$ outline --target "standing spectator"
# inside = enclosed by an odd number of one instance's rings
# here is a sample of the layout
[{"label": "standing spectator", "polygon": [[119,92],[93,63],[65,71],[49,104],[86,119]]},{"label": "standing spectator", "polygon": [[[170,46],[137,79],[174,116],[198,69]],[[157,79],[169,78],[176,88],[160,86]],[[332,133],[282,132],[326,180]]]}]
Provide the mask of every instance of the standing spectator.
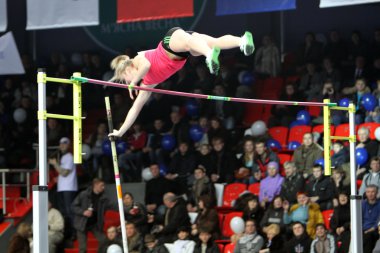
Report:
[{"label": "standing spectator", "polygon": [[147,212],[146,207],[142,204],[138,202],[134,201],[134,199],[133,195],[129,192],[125,192],[123,196],[124,211],[125,219],[128,223],[133,223],[136,228],[141,234],[145,234],[146,233],[148,229],[147,225]]},{"label": "standing spectator", "polygon": [[362,202],[362,209],[363,235],[363,245],[364,253],[371,253],[375,245],[377,238],[378,238],[377,227],[379,221],[380,213],[380,202],[377,198],[378,192],[378,187],[375,185],[368,185],[366,189],[366,193],[365,194],[367,199]]},{"label": "standing spectator", "polygon": [[152,179],[146,182],[145,194],[145,202],[147,209],[148,213],[156,213],[162,216],[165,212],[165,207],[163,204],[163,198],[165,194],[174,190],[172,182],[160,174],[160,169],[158,164],[151,164],[149,168],[152,174]]},{"label": "standing spectator", "polygon": [[266,239],[264,245],[264,249],[260,250],[259,253],[282,253],[284,249],[283,246],[284,246],[284,242],[280,234],[280,226],[277,224],[272,224],[265,228]]},{"label": "standing spectator", "polygon": [[338,198],[338,205],[334,207],[334,211],[330,221],[330,226],[332,233],[336,236],[337,240],[342,243],[338,250],[338,252],[342,253],[349,252],[349,249],[351,233],[350,229],[351,229],[350,211],[349,194],[344,192],[340,192]]},{"label": "standing spectator", "polygon": [[329,34],[329,40],[325,48],[325,52],[324,52],[327,57],[331,58],[332,62],[340,66],[342,62],[346,60],[347,56],[347,46],[345,42],[341,39],[339,32],[335,30],[331,30]]},{"label": "standing spectator", "polygon": [[320,223],[316,225],[316,238],[312,241],[311,248],[311,253],[335,253],[336,251],[336,245],[334,236],[330,235],[327,230],[325,226],[325,225]]},{"label": "standing spectator", "polygon": [[257,233],[256,222],[253,220],[247,220],[245,223],[245,231],[242,237],[237,241],[234,249],[234,253],[247,253],[245,252],[254,253],[259,253],[260,250],[264,244],[264,240],[262,236]]},{"label": "standing spectator", "polygon": [[264,231],[269,225],[274,224],[276,224],[280,226],[281,230],[284,230],[284,209],[283,207],[284,203],[283,199],[279,196],[276,196],[269,207],[265,212],[263,218],[261,219],[260,226]]},{"label": "standing spectator", "polygon": [[53,208],[52,204],[49,200],[48,207],[48,235],[49,249],[49,253],[55,253],[56,251],[57,245],[61,243],[63,240],[64,236],[63,231],[64,233],[64,219],[60,212],[57,209]]},{"label": "standing spectator", "polygon": [[319,205],[322,211],[333,208],[333,204],[332,201],[334,197],[334,188],[331,180],[329,176],[325,176],[323,168],[321,165],[314,165],[313,170],[313,176],[306,185],[306,193],[309,198],[311,202],[316,203]]},{"label": "standing spectator", "polygon": [[19,224],[19,225],[16,232],[11,238],[9,242],[8,249],[7,253],[30,253],[30,244],[29,240],[32,236],[32,229],[30,225],[27,223],[23,222]]},{"label": "standing spectator", "polygon": [[111,245],[116,244],[122,247],[122,244],[120,239],[119,241],[117,229],[115,226],[112,226],[108,228],[106,232],[106,239],[103,243],[99,245],[98,252],[99,253],[107,253],[107,248]]},{"label": "standing spectator", "polygon": [[298,203],[291,206],[289,211],[289,203],[283,203],[284,211],[284,223],[289,224],[293,222],[300,222],[306,226],[308,235],[313,238],[315,237],[315,226],[319,223],[323,223],[323,217],[318,204],[310,202],[308,196],[302,192],[298,192],[297,195],[297,201]]},{"label": "standing spectator", "polygon": [[298,47],[297,54],[297,62],[298,66],[301,66],[308,62],[320,62],[322,54],[322,45],[316,40],[315,35],[313,32],[308,32],[307,34],[306,32],[304,39],[304,43]]},{"label": "standing spectator", "polygon": [[144,238],[144,242],[145,246],[143,247],[141,252],[144,253],[168,253],[168,251],[164,245],[160,245],[159,246],[158,241],[153,234],[146,234]]},{"label": "standing spectator", "polygon": [[126,229],[126,235],[128,243],[128,252],[131,253],[139,253],[141,252],[142,244],[142,239],[141,235],[137,230],[134,223],[128,223],[128,221],[125,225]]},{"label": "standing spectator", "polygon": [[313,141],[313,137],[312,133],[305,133],[303,137],[303,142],[301,146],[299,147],[294,151],[293,160],[299,172],[303,174],[304,178],[308,178],[312,173],[312,169],[314,164],[317,159],[322,158],[322,151]]},{"label": "standing spectator", "polygon": [[201,229],[199,232],[199,240],[195,245],[193,253],[220,253],[218,246],[215,243],[212,237],[212,234],[206,229]]},{"label": "standing spectator", "polygon": [[275,153],[270,149],[267,148],[264,141],[260,140],[255,143],[255,151],[254,158],[255,166],[256,166],[260,169],[262,178],[266,177],[267,171],[267,165],[271,162],[275,162],[279,163],[279,159],[276,153]]},{"label": "standing spectator", "polygon": [[105,183],[100,179],[95,178],[92,182],[92,186],[85,190],[80,193],[75,199],[71,206],[72,209],[75,215],[74,220],[74,227],[77,232],[77,236],[79,243],[79,249],[80,253],[85,253],[87,246],[87,232],[92,231],[95,236],[100,243],[100,244],[104,241],[105,237],[103,233],[104,214],[107,209],[111,209],[111,204],[108,198],[104,195]]},{"label": "standing spectator", "polygon": [[309,253],[310,251],[310,246],[312,241],[308,234],[306,233],[304,224],[300,222],[295,222],[293,223],[292,224],[292,229],[293,235],[286,245],[285,250],[286,253]]},{"label": "standing spectator", "polygon": [[296,196],[298,192],[300,192],[304,191],[305,184],[305,180],[301,174],[297,172],[297,167],[296,167],[294,162],[289,161],[284,163],[285,173],[286,176],[282,184],[281,189],[280,195],[283,199],[288,201],[290,205],[296,204],[297,200]]},{"label": "standing spectator", "polygon": [[273,200],[274,196],[279,195],[281,190],[281,186],[284,180],[284,179],[279,173],[279,166],[277,162],[272,162],[267,163],[267,170],[268,176],[263,179],[260,184],[260,187],[259,200],[261,204],[264,208]]},{"label": "standing spectator", "polygon": [[70,145],[70,140],[66,137],[60,138],[59,146],[59,150],[58,157],[53,157],[49,159],[49,164],[53,166],[58,173],[57,185],[57,189],[59,200],[59,209],[65,219],[65,225],[66,231],[65,231],[68,236],[72,236],[73,234],[72,228],[73,224],[73,213],[70,207],[77,193],[78,189],[77,175],[72,153],[69,151]]},{"label": "standing spectator", "polygon": [[165,243],[166,248],[168,249],[169,253],[192,253],[194,249],[195,245],[195,242],[189,238],[190,233],[189,228],[190,227],[184,226],[178,228],[177,233],[177,240],[175,240],[172,244],[170,243]]},{"label": "standing spectator", "polygon": [[270,36],[267,35],[263,37],[262,42],[262,46],[258,48],[255,54],[255,72],[256,72],[264,77],[276,77],[280,72],[280,54],[278,49]]},{"label": "standing spectator", "polygon": [[235,157],[234,157],[231,152],[226,151],[224,139],[220,137],[215,137],[217,138],[212,139],[212,145],[213,149],[212,153],[213,166],[211,174],[211,181],[214,183],[218,182],[223,183],[228,182],[226,183],[231,183],[233,180],[233,169],[236,168],[236,164],[237,162]]},{"label": "standing spectator", "polygon": [[[370,171],[366,174],[364,175],[363,180],[361,186],[359,190],[359,195],[363,195],[366,191],[366,188],[370,185],[376,185],[379,189],[380,187],[380,158],[378,157],[372,157],[369,163],[370,165]],[[377,198],[380,198],[380,196],[378,192]]]}]

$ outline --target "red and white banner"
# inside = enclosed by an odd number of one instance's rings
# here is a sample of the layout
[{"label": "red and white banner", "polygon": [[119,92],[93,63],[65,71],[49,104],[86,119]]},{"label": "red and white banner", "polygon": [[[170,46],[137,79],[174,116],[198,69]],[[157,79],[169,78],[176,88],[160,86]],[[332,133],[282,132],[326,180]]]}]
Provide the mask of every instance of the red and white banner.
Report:
[{"label": "red and white banner", "polygon": [[335,7],[340,6],[355,5],[360,4],[373,3],[380,2],[380,0],[321,0],[320,3],[320,8]]},{"label": "red and white banner", "polygon": [[27,30],[47,29],[54,28],[58,28],[99,25],[99,0],[27,0]]},{"label": "red and white banner", "polygon": [[6,31],[7,27],[7,7],[6,0],[0,0],[0,32],[2,32]]},{"label": "red and white banner", "polygon": [[190,17],[194,15],[193,0],[162,0],[158,1],[154,0],[118,0],[117,5],[117,22],[122,23],[140,21],[153,20],[186,17]]},{"label": "red and white banner", "polygon": [[24,74],[25,72],[24,68],[22,64],[20,56],[14,39],[12,32],[9,32],[4,35],[0,37],[0,75],[20,74]]}]

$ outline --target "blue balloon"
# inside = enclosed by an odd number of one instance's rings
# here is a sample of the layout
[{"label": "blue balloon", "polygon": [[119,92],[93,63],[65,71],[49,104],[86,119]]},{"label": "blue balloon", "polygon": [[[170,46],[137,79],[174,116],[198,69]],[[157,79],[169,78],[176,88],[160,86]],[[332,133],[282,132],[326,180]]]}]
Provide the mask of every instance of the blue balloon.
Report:
[{"label": "blue balloon", "polygon": [[302,121],[300,121],[296,120],[296,121],[291,122],[289,126],[289,128],[294,128],[292,127],[304,125],[306,124]]},{"label": "blue balloon", "polygon": [[116,149],[118,154],[124,154],[126,151],[128,147],[128,144],[124,141],[120,141],[120,140],[116,142]]},{"label": "blue balloon", "polygon": [[105,140],[104,142],[103,140],[102,146],[102,150],[104,155],[107,155],[112,156],[111,142],[109,140]]},{"label": "blue balloon", "polygon": [[282,148],[280,142],[276,141],[278,140],[273,139],[269,139],[266,144],[268,145],[266,146],[272,149],[281,150]]},{"label": "blue balloon", "polygon": [[163,163],[160,163],[159,166],[160,171],[160,175],[164,176],[166,175],[168,170],[167,166]]},{"label": "blue balloon", "polygon": [[314,162],[314,165],[318,165],[322,166],[322,167],[324,170],[325,162],[323,158],[320,158],[318,159]]},{"label": "blue balloon", "polygon": [[199,106],[195,100],[193,99],[191,99],[186,102],[186,110],[187,114],[191,117],[195,117],[199,115]]},{"label": "blue balloon", "polygon": [[176,143],[175,139],[172,135],[168,134],[166,135],[164,135],[161,141],[161,145],[163,149],[169,151],[173,149],[175,147]]},{"label": "blue balloon", "polygon": [[361,99],[360,102],[366,110],[367,111],[373,111],[377,105],[378,102],[375,96],[369,93],[365,94],[364,94]]},{"label": "blue balloon", "polygon": [[189,133],[191,138],[194,142],[196,142],[200,141],[203,137],[204,133],[203,134],[203,129],[198,125],[194,125],[189,129]]},{"label": "blue balloon", "polygon": [[292,141],[288,143],[288,149],[290,150],[294,150],[300,146],[302,145],[298,142],[296,141]]},{"label": "blue balloon", "polygon": [[255,79],[253,73],[249,71],[241,71],[238,76],[238,78],[239,82],[243,85],[249,86],[253,83]]},{"label": "blue balloon", "polygon": [[309,125],[310,123],[310,116],[309,112],[305,110],[302,110],[297,113],[297,115],[296,120],[303,123],[303,125]]},{"label": "blue balloon", "polygon": [[364,148],[357,148],[355,151],[356,160],[357,164],[361,166],[363,165],[367,162],[368,158],[368,153],[366,149]]},{"label": "blue balloon", "polygon": [[342,107],[348,107],[349,105],[350,100],[348,98],[344,98],[340,100],[338,105]]}]

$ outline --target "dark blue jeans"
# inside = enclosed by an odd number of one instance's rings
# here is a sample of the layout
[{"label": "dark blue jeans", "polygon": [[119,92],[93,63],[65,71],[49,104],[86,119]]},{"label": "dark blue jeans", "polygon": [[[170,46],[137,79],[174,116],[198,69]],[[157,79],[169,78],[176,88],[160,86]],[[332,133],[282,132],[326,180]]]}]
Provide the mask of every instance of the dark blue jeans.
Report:
[{"label": "dark blue jeans", "polygon": [[73,213],[71,209],[71,205],[74,200],[77,193],[76,191],[61,191],[63,192],[58,192],[58,206],[59,210],[62,214],[65,220],[65,235],[68,236],[72,236],[73,234]]}]

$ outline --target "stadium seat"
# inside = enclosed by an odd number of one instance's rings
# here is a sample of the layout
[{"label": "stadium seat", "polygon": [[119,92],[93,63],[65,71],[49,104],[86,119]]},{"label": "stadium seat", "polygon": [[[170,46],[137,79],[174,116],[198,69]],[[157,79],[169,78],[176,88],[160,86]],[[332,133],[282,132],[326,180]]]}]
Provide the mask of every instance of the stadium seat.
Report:
[{"label": "stadium seat", "polygon": [[223,198],[223,206],[231,207],[232,205],[232,201],[233,201],[238,198],[240,194],[246,190],[247,188],[246,184],[240,183],[233,183],[225,186]]},{"label": "stadium seat", "polygon": [[250,127],[254,121],[261,120],[263,114],[264,106],[265,105],[258,104],[254,104],[249,103],[245,104],[245,110],[243,124]]},{"label": "stadium seat", "polygon": [[335,210],[332,209],[328,210],[322,211],[322,215],[324,220],[324,223],[327,229],[329,230],[330,228],[330,221],[334,211]]},{"label": "stadium seat", "polygon": [[378,123],[372,122],[368,122],[370,123],[366,123],[360,124],[357,128],[358,131],[361,127],[365,127],[369,129],[370,133],[370,139],[374,140],[376,139],[375,135],[375,131],[379,126],[380,128],[380,124]]},{"label": "stadium seat", "polygon": [[219,249],[219,252],[223,252],[224,250],[224,245],[220,243],[217,244],[217,245]]},{"label": "stadium seat", "polygon": [[309,106],[308,105],[307,110],[309,113],[311,117],[319,117],[321,115],[322,107],[318,106]]},{"label": "stadium seat", "polygon": [[104,222],[103,231],[106,231],[109,227],[113,226],[117,226],[116,227],[120,225],[120,216],[118,211],[107,210],[104,215]]},{"label": "stadium seat", "polygon": [[226,245],[225,245],[224,249],[224,253],[232,253],[234,252],[235,244],[231,243]]},{"label": "stadium seat", "polygon": [[269,129],[269,134],[272,138],[276,140],[280,143],[282,147],[286,147],[289,130],[287,127],[280,126],[278,127],[273,127]]},{"label": "stadium seat", "polygon": [[311,126],[301,125],[303,126],[296,126],[290,129],[289,133],[288,142],[296,141],[302,144],[303,140],[303,137],[305,133],[310,133],[311,131]]},{"label": "stadium seat", "polygon": [[359,190],[362,184],[362,181],[364,180],[357,179],[356,183],[357,181],[357,189]]},{"label": "stadium seat", "polygon": [[[341,124],[336,127],[335,130],[334,136],[339,136],[348,137],[349,135],[349,124],[347,123],[343,124]],[[355,128],[355,134],[357,131],[357,125]]]},{"label": "stadium seat", "polygon": [[256,183],[250,184],[248,188],[248,192],[249,191],[254,194],[258,196],[260,191],[260,183],[258,182]]},{"label": "stadium seat", "polygon": [[234,234],[234,233],[231,228],[230,225],[231,220],[235,217],[241,217],[243,216],[243,212],[232,212],[227,214],[226,214],[224,218],[222,233],[223,236],[228,238]]},{"label": "stadium seat", "polygon": [[[312,132],[317,132],[322,134],[324,131],[324,126],[322,123],[321,125],[317,125],[312,128]],[[330,125],[330,131],[331,135],[334,135],[335,131],[335,127],[334,125]]]}]

